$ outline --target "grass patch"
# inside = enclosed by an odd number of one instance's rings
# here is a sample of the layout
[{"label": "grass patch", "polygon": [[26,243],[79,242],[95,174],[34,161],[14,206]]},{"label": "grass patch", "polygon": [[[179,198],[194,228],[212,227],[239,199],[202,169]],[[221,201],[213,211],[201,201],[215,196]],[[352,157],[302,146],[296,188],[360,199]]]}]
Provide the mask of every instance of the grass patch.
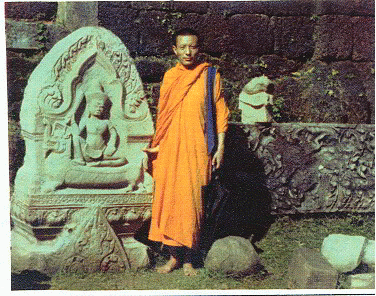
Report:
[{"label": "grass patch", "polygon": [[[220,274],[211,273],[204,268],[200,269],[198,276],[191,278],[185,277],[181,269],[166,275],[157,274],[150,269],[144,269],[136,271],[126,271],[122,273],[103,273],[99,272],[90,274],[81,273],[57,274],[41,284],[48,284],[49,289],[56,290],[216,290],[239,289],[243,290],[274,289],[288,289],[287,277],[288,265],[296,248],[304,247],[320,249],[323,239],[330,234],[337,233],[352,235],[361,235],[373,240],[375,231],[374,214],[322,214],[324,215],[300,216],[289,216],[277,217],[264,238],[255,245],[261,250],[259,254],[266,269],[261,273],[241,278],[233,278]],[[339,278],[339,288],[346,288],[346,275],[341,274]],[[162,264],[165,259],[158,258],[158,264]]]}]

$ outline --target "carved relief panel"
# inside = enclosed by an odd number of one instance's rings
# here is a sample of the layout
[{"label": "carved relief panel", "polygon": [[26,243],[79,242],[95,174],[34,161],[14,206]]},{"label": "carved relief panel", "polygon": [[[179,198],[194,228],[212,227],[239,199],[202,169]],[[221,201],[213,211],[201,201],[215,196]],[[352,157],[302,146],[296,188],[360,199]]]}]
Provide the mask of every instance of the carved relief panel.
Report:
[{"label": "carved relief panel", "polygon": [[365,212],[374,211],[374,125],[307,124],[298,123],[259,125],[253,126],[249,125],[243,126],[248,135],[250,148],[261,161],[264,167],[267,186],[272,195],[273,201],[272,207],[275,213],[320,212],[353,211]]}]

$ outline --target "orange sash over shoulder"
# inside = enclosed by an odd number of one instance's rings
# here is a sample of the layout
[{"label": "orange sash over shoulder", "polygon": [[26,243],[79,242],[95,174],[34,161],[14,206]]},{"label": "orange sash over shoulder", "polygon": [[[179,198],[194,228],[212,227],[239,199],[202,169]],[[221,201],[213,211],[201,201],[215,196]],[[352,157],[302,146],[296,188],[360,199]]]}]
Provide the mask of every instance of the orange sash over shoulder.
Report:
[{"label": "orange sash over shoulder", "polygon": [[160,91],[160,96],[158,108],[156,131],[153,142],[152,147],[154,147],[158,145],[168,129],[171,123],[174,113],[177,109],[177,106],[180,104],[187,94],[192,85],[196,82],[200,75],[210,66],[207,62],[199,65],[193,70],[187,70],[180,64],[166,72]]}]

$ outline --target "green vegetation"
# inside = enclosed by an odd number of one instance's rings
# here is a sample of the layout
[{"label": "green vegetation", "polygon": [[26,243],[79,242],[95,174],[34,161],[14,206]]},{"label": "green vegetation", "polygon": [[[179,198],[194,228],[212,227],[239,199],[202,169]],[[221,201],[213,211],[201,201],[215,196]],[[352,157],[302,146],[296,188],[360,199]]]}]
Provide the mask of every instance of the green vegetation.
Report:
[{"label": "green vegetation", "polygon": [[161,24],[162,25],[167,27],[167,32],[172,35],[176,32],[176,21],[182,18],[183,16],[183,14],[179,12],[175,12],[169,11],[169,8],[166,8],[166,12],[167,11],[164,17],[157,17],[158,20]]},{"label": "green vegetation", "polygon": [[43,23],[37,23],[36,27],[37,31],[37,34],[36,39],[40,44],[40,49],[45,51],[46,49],[46,43],[49,42],[48,31],[47,25]]},{"label": "green vegetation", "polygon": [[330,65],[318,61],[314,61],[304,65],[302,69],[287,75],[281,77],[275,80],[274,102],[280,103],[283,98],[283,106],[277,106],[273,113],[274,119],[278,122],[289,122],[293,121],[304,122],[357,124],[355,123],[369,123],[371,119],[369,112],[369,106],[366,89],[363,84],[358,70],[354,67],[347,63],[334,63]]},{"label": "green vegetation", "polygon": [[[303,247],[319,249],[324,238],[331,233],[339,233],[351,235],[362,235],[370,239],[374,239],[374,214],[317,214],[297,217],[293,216],[278,217],[269,230],[267,234],[256,246],[261,250],[259,254],[266,269],[258,274],[240,278],[233,278],[220,274],[214,274],[203,268],[197,277],[189,278],[184,276],[182,270],[178,270],[166,275],[157,274],[150,269],[144,269],[136,271],[127,271],[123,273],[99,273],[87,274],[81,273],[59,274],[44,282],[44,284],[49,285],[51,290],[158,290],[185,289],[194,290],[213,289],[217,290],[236,289],[248,290],[265,289],[288,289],[288,283],[287,276],[289,264],[295,249]],[[346,288],[347,274],[340,274],[338,288]],[[157,265],[162,264],[165,259],[161,257],[157,259]]]}]

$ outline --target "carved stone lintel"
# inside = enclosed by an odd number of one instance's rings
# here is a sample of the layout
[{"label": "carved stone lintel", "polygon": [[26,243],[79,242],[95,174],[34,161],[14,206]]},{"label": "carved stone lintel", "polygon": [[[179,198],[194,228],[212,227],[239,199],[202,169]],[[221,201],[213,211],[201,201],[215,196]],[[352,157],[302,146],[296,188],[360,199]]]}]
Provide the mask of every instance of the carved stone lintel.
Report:
[{"label": "carved stone lintel", "polygon": [[309,124],[297,123],[287,123],[285,124],[270,124],[246,125],[242,127],[248,136],[250,148],[258,159],[262,162],[268,188],[272,195],[272,207],[274,213],[336,212],[341,211],[373,212],[375,207],[374,192],[374,125]]}]

